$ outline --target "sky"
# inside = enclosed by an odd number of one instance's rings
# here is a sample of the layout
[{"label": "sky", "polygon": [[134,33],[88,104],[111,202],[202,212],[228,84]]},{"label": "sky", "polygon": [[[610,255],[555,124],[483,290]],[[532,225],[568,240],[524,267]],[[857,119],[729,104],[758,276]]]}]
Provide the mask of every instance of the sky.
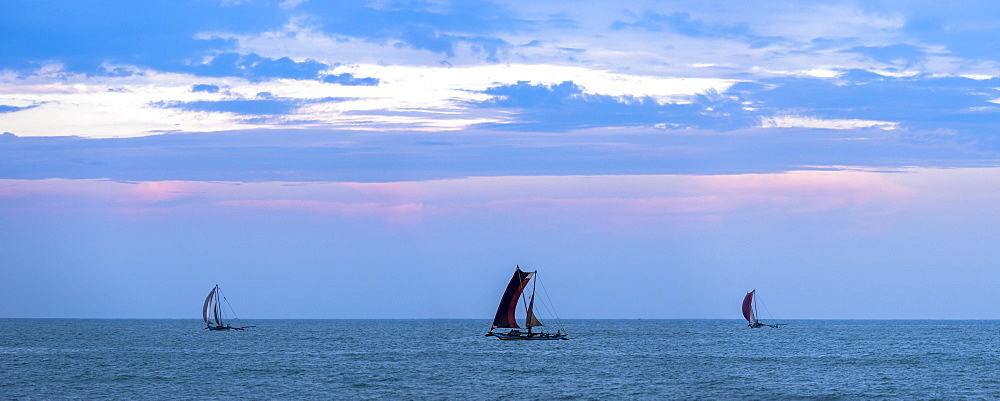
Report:
[{"label": "sky", "polygon": [[772,2],[624,1],[191,0],[0,1],[0,317],[119,318],[197,318],[205,295],[218,283],[241,318],[473,318],[490,320],[515,265],[535,271],[560,318],[739,318],[743,294],[756,288],[765,319],[998,319],[1000,261],[1000,19],[1000,4],[989,1],[776,1]]}]

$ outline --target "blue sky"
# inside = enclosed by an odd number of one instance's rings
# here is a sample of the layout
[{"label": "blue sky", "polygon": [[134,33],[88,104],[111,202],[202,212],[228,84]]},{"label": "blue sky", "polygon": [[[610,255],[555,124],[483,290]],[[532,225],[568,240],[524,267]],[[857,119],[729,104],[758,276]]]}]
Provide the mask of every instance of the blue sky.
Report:
[{"label": "blue sky", "polygon": [[10,1],[0,4],[0,299],[0,317],[196,317],[201,298],[218,282],[245,318],[490,318],[514,264],[537,270],[563,318],[738,318],[741,295],[754,287],[776,318],[1000,318],[989,283],[996,281],[1000,157],[1000,25],[992,2],[776,2],[765,4],[639,1],[556,4],[533,2],[233,0],[106,2]]}]

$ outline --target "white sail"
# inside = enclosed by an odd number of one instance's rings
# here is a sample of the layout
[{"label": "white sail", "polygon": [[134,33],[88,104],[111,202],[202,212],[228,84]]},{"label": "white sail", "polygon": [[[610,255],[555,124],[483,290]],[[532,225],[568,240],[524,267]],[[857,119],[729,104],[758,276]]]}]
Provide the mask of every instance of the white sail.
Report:
[{"label": "white sail", "polygon": [[207,325],[211,325],[212,323],[209,316],[209,310],[212,305],[212,301],[218,287],[217,284],[210,292],[206,298],[203,307],[203,319]]}]

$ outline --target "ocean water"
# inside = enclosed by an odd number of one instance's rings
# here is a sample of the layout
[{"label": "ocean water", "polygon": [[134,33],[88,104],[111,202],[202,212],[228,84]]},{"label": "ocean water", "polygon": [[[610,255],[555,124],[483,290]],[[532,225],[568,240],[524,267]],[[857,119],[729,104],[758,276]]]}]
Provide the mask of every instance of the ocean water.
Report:
[{"label": "ocean water", "polygon": [[539,399],[993,399],[1000,398],[1000,321],[792,320],[779,329],[750,329],[740,320],[563,320],[571,341],[503,341],[484,336],[490,320],[242,320],[240,324],[258,326],[242,332],[209,332],[196,320],[0,319],[0,399],[450,399],[473,400]]}]

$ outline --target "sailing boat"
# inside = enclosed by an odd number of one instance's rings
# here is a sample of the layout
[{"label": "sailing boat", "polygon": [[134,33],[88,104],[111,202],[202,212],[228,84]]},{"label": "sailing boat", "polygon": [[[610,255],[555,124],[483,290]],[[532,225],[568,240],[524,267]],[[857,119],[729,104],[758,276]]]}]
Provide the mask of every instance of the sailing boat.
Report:
[{"label": "sailing boat", "polygon": [[756,303],[754,299],[755,291],[754,289],[746,294],[742,304],[742,311],[743,315],[748,322],[748,326],[751,328],[759,328],[765,326],[774,328],[778,328],[781,324],[769,324],[761,323],[757,318],[756,307]]},{"label": "sailing boat", "polygon": [[[513,276],[509,282],[498,307],[490,332],[485,336],[493,336],[503,340],[568,340],[567,335],[560,330],[555,333],[534,332],[531,328],[543,326],[534,313],[534,306],[535,284],[537,280],[532,282],[532,291],[528,303],[527,301],[525,322],[526,332],[522,332],[515,318],[515,312],[518,300],[529,282],[538,272],[524,272],[517,266]],[[510,328],[511,330],[505,333],[493,332],[498,328]]]},{"label": "sailing boat", "polygon": [[228,302],[222,294],[218,285],[215,285],[206,298],[203,307],[203,319],[207,325],[206,329],[213,330],[243,330],[252,326],[234,327],[223,323],[223,310],[222,303],[225,302],[228,306]]}]

